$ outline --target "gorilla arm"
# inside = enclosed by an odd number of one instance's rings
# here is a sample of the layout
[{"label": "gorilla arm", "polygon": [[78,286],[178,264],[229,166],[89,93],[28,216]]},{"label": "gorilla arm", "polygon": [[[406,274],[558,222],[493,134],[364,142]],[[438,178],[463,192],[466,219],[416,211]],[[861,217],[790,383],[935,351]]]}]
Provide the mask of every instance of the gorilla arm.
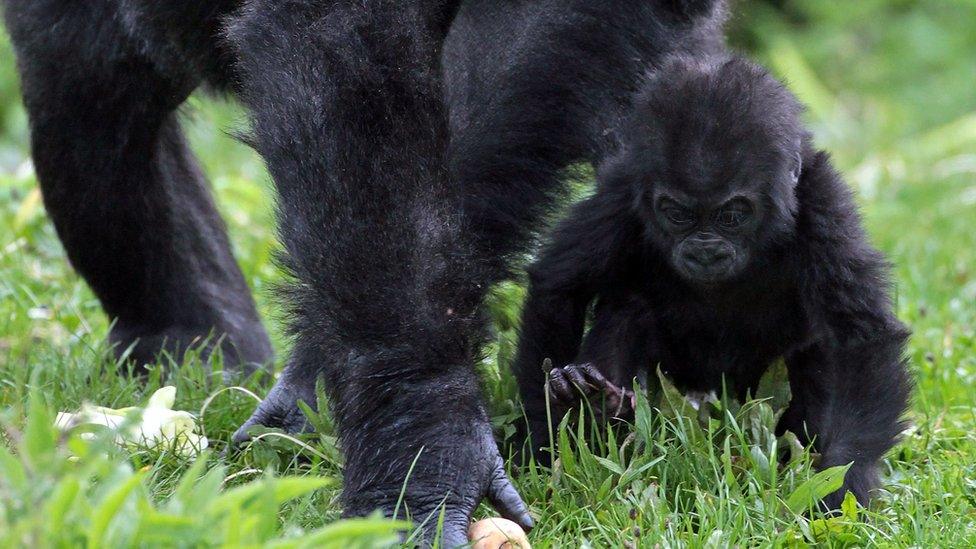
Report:
[{"label": "gorilla arm", "polygon": [[851,490],[861,502],[866,502],[870,491],[878,485],[877,462],[893,445],[903,426],[900,419],[907,406],[911,383],[903,353],[909,331],[896,319],[888,293],[887,266],[880,254],[868,244],[849,190],[823,153],[819,153],[808,163],[797,190],[800,206],[798,222],[799,248],[796,258],[801,275],[801,298],[815,325],[816,337],[813,344],[787,358],[793,394],[801,411],[796,420],[806,424],[792,427],[805,429],[822,455],[821,468],[854,462],[840,490],[827,498],[824,503],[829,508],[838,508],[846,492]]},{"label": "gorilla arm", "polygon": [[295,401],[314,405],[316,380],[323,378],[345,455],[343,504],[347,515],[400,512],[424,524],[424,543],[432,543],[443,508],[443,546],[466,545],[468,520],[485,496],[506,516],[531,529],[532,518],[504,472],[472,364],[485,330],[478,309],[487,278],[456,220],[457,198],[444,167],[447,132],[438,71],[440,40],[430,29],[442,29],[446,3],[335,2],[254,0],[227,29],[241,60],[243,95],[253,117],[254,145],[265,159],[278,191],[279,224],[289,267],[298,282],[289,295],[294,313],[295,344],[291,357],[276,386],[234,439],[246,439],[248,426],[257,424],[294,430],[306,424]]},{"label": "gorilla arm", "polygon": [[592,197],[578,204],[556,229],[550,244],[543,252],[541,258],[530,270],[529,296],[523,311],[519,349],[514,366],[526,414],[532,453],[539,459],[544,459],[539,450],[547,443],[548,424],[546,408],[544,360],[549,358],[556,367],[564,366],[574,359],[580,350],[587,310],[599,287],[614,270],[628,263],[627,257],[639,244],[639,222],[627,219],[630,208],[629,197],[626,193],[604,188]]}]

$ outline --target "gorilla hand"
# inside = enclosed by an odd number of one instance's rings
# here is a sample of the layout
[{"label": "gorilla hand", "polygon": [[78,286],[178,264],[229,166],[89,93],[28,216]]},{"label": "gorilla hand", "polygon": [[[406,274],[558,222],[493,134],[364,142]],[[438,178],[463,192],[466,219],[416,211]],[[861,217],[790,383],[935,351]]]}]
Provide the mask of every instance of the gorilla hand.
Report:
[{"label": "gorilla hand", "polygon": [[[444,434],[444,440],[431,441],[417,451],[401,456],[408,459],[409,478],[388,475],[390,482],[360,484],[354,477],[355,471],[346,471],[347,486],[344,494],[345,516],[363,516],[379,508],[388,516],[409,517],[420,531],[419,544],[425,547],[439,541],[441,547],[460,547],[469,543],[467,534],[472,515],[481,501],[485,499],[505,518],[515,522],[527,532],[535,525],[525,504],[505,472],[504,464],[490,430],[490,426],[486,421],[467,433],[456,431]],[[443,529],[439,528],[443,513]]]},{"label": "gorilla hand", "polygon": [[[409,517],[420,529],[421,545],[431,545],[437,537],[441,513],[444,518],[439,540],[442,547],[454,547],[468,544],[467,531],[472,514],[484,498],[504,517],[517,523],[528,532],[534,524],[527,508],[508,477],[475,385],[461,375],[443,377],[360,387],[357,382],[369,376],[352,376],[339,383],[340,391],[330,394],[346,459],[344,471],[344,516],[364,516],[380,509],[386,516]],[[248,429],[256,424],[294,433],[308,431],[311,427],[296,402],[301,400],[314,407],[316,372],[289,366],[251,417],[234,435],[234,444],[249,440]],[[370,361],[352,360],[350,372]]]},{"label": "gorilla hand", "polygon": [[607,420],[614,418],[627,419],[633,416],[636,399],[633,391],[616,385],[605,377],[596,366],[590,363],[581,363],[552,369],[549,374],[549,395],[555,408],[560,411],[574,407],[582,400],[589,401],[593,413],[597,414],[598,419]]},{"label": "gorilla hand", "polygon": [[311,428],[307,418],[298,406],[298,400],[303,401],[314,409],[316,405],[316,396],[313,383],[292,383],[286,375],[282,376],[246,422],[233,434],[232,443],[238,445],[250,439],[249,429],[257,425],[273,428],[277,428],[292,434],[306,432]]}]

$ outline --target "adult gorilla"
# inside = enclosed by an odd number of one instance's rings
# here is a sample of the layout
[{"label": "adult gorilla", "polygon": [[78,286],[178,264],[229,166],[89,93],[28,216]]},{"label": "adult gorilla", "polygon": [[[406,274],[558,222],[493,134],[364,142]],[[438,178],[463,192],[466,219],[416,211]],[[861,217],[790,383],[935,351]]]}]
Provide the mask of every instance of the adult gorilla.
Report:
[{"label": "adult gorilla", "polygon": [[664,53],[720,48],[721,5],[717,0],[537,0],[413,0],[215,0],[207,3],[172,0],[6,0],[6,20],[17,51],[32,130],[33,154],[47,207],[74,267],[85,277],[116,324],[110,336],[122,349],[135,342],[135,358],[148,361],[162,348],[175,352],[214,330],[224,335],[224,354],[248,368],[270,362],[270,347],[198,168],[182,137],[175,110],[201,84],[237,93],[253,115],[253,144],[267,162],[278,192],[280,231],[297,284],[293,293],[295,346],[281,379],[235,439],[254,423],[303,430],[297,398],[313,404],[315,379],[324,376],[346,455],[344,506],[348,515],[393,509],[415,457],[404,500],[413,516],[421,520],[444,504],[446,544],[465,544],[466,522],[485,495],[507,516],[532,526],[524,505],[505,476],[472,368],[485,328],[479,310],[486,288],[503,277],[530,240],[532,229],[561,192],[560,172],[569,162],[600,159],[615,146],[610,129],[643,71]]}]

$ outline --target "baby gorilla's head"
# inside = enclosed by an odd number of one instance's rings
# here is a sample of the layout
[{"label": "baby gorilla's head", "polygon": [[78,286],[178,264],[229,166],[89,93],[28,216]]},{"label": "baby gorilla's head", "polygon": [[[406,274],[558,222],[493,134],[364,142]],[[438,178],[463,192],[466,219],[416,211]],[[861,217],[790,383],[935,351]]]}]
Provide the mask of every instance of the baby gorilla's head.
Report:
[{"label": "baby gorilla's head", "polygon": [[781,242],[793,231],[796,208],[795,188],[800,175],[807,137],[799,119],[803,109],[788,90],[759,66],[737,57],[703,59],[675,58],[651,74],[637,98],[633,113],[622,132],[623,150],[605,172],[607,185],[624,185],[645,225],[645,236],[652,246],[667,256],[674,270],[693,284],[714,285],[735,279],[777,242]]}]

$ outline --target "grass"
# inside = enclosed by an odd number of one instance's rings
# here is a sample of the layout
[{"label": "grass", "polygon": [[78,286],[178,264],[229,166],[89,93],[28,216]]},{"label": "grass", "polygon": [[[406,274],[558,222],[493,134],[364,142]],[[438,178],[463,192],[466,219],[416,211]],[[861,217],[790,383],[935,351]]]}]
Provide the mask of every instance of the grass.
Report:
[{"label": "grass", "polygon": [[[785,77],[811,107],[809,118],[820,143],[831,151],[860,194],[869,232],[895,265],[899,314],[914,330],[909,353],[917,381],[909,434],[884,462],[885,491],[870,509],[854,509],[828,522],[806,519],[800,511],[811,474],[808,454],[797,450],[789,466],[777,466],[776,455],[792,446],[771,436],[776,402],[720,403],[699,414],[672,393],[648,403],[633,427],[607,439],[575,441],[576,430],[567,426],[556,433],[556,443],[567,450],[554,470],[524,469],[515,480],[540,524],[530,537],[537,547],[697,546],[976,546],[976,230],[976,65],[971,54],[976,50],[976,3],[971,1],[827,2],[803,0],[775,9],[765,2],[744,2],[733,25],[733,40]],[[256,545],[275,539],[297,540],[338,520],[337,481],[319,487],[316,478],[338,480],[341,462],[327,417],[308,450],[287,439],[267,437],[233,458],[220,457],[224,442],[253,409],[255,399],[203,374],[204,366],[191,357],[182,364],[156,368],[144,383],[119,375],[104,340],[109,324],[86,285],[72,272],[40,202],[26,152],[26,121],[18,104],[9,46],[0,42],[0,423],[5,426],[0,451],[0,540],[10,546],[103,544]],[[281,358],[288,349],[267,287],[280,276],[269,259],[275,247],[269,183],[258,158],[220,131],[240,124],[241,114],[234,106],[195,97],[187,112],[189,134],[212,181],[244,273],[254,289]],[[52,410],[74,410],[86,401],[116,408],[141,403],[156,389],[167,384],[178,386],[177,408],[197,412],[213,396],[199,420],[216,451],[195,461],[164,450],[117,451],[101,443],[59,438],[45,426]],[[511,283],[498,291],[491,305],[499,335],[481,365],[500,437],[510,433],[517,418],[513,383],[504,368],[511,355],[521,289]],[[345,538],[332,529],[304,542],[348,547],[354,539],[367,546],[381,543],[390,528],[352,523]],[[273,486],[272,473],[283,482],[307,480],[271,496],[240,498],[230,505],[213,503],[233,487]],[[242,385],[261,396],[268,385],[252,379]],[[78,463],[65,459],[68,450],[84,455]],[[202,479],[219,479],[211,494]],[[67,498],[66,489],[77,484],[77,495]]]}]

